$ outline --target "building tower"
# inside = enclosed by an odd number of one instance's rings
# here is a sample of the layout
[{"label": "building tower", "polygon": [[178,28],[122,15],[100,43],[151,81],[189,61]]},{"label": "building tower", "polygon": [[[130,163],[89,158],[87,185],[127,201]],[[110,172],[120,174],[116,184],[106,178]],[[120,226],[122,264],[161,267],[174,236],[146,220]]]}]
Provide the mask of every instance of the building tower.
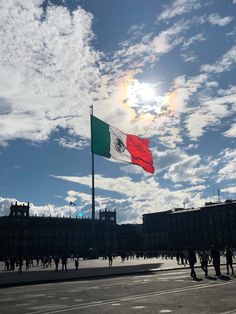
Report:
[{"label": "building tower", "polygon": [[102,221],[111,222],[116,224],[116,210],[112,211],[105,209],[105,211],[101,211],[100,209],[99,214],[99,220]]},{"label": "building tower", "polygon": [[30,205],[29,207],[29,203],[28,201],[27,205],[23,204],[21,205],[17,204],[17,201],[14,205],[12,202],[10,208],[10,212],[9,216],[16,217],[29,217],[29,211]]}]

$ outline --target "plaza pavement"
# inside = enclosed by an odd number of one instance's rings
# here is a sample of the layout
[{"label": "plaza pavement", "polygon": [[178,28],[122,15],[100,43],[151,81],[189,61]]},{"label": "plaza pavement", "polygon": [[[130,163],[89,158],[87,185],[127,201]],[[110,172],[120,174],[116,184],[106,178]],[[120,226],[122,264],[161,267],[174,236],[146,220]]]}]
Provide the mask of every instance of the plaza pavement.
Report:
[{"label": "plaza pavement", "polygon": [[[22,273],[18,273],[18,268],[14,271],[4,271],[4,263],[0,261],[0,288],[23,285],[45,283],[65,281],[80,280],[103,278],[109,276],[129,275],[134,274],[148,273],[160,271],[180,269],[183,268],[188,268],[188,265],[178,265],[175,258],[173,259],[152,258],[146,259],[141,258],[139,259],[129,259],[122,262],[120,256],[113,259],[113,267],[108,267],[108,260],[99,259],[89,260],[80,260],[79,270],[75,270],[73,259],[68,259],[68,271],[61,272],[61,264],[59,264],[59,271],[55,273],[55,267],[53,262],[51,268],[43,268],[43,266],[33,267],[26,271],[24,264]],[[225,258],[221,256],[222,270],[222,274],[226,274]],[[200,267],[199,261],[195,267]],[[213,268],[211,273],[214,273]]]}]

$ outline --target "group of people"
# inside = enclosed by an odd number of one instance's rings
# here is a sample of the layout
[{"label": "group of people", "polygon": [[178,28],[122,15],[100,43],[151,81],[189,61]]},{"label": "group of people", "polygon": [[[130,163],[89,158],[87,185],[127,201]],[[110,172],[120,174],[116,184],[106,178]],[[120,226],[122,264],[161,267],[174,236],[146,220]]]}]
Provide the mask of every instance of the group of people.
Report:
[{"label": "group of people", "polygon": [[[50,256],[37,256],[34,258],[27,256],[23,258],[22,256],[14,257],[16,256],[10,256],[12,257],[5,256],[4,260],[5,264],[4,270],[9,271],[13,271],[18,268],[18,272],[21,273],[24,265],[26,271],[35,266],[40,266],[44,268],[51,268],[54,263],[55,267],[55,270],[57,273],[61,262],[61,271],[67,271],[68,261],[67,255],[55,255],[54,257]],[[196,277],[195,266],[197,262],[197,258],[196,253],[193,249],[189,247],[188,250],[173,252],[166,252],[152,254],[142,253],[120,253],[122,263],[127,259],[139,259],[140,257],[145,259],[153,257],[165,259],[176,257],[177,263],[186,266],[188,263],[191,270],[191,276],[194,280]],[[221,253],[219,249],[212,245],[210,250],[203,249],[198,252],[198,256],[202,270],[203,270],[206,278],[208,277],[208,265],[212,262],[217,277],[221,277],[220,261],[221,257]],[[233,251],[230,247],[226,247],[224,254],[226,258],[226,266],[227,274],[228,276],[230,271],[234,276],[233,261],[234,256]],[[110,253],[103,254],[103,259],[108,259],[108,266],[112,267],[114,255]],[[74,267],[77,271],[79,268],[79,257],[71,256],[71,260],[74,262]]]},{"label": "group of people", "polygon": [[[212,262],[215,271],[215,275],[218,277],[222,276],[221,275],[220,262],[221,254],[220,250],[213,245],[212,245],[210,250],[208,251],[205,249],[201,249],[203,250],[199,252],[199,256],[201,267],[205,274],[205,278],[208,278],[208,264]],[[191,248],[188,248],[188,252],[187,257],[191,272],[190,274],[193,279],[196,279],[195,264],[197,263],[197,259],[195,251]],[[229,275],[229,271],[231,270],[231,275],[234,275],[233,262],[234,255],[233,251],[230,247],[226,247],[226,249],[224,253],[226,258],[226,267],[227,273],[225,274]]]},{"label": "group of people", "polygon": [[[54,262],[56,272],[59,271],[59,266],[61,262],[61,270],[63,271],[67,271],[67,269],[68,259],[66,255],[62,255],[62,256],[55,255],[54,257],[50,256],[40,256],[42,257],[37,256],[34,258],[27,256],[23,258],[20,254],[19,256],[5,256],[4,261],[4,270],[7,271],[13,271],[18,270],[19,274],[23,271],[23,267],[25,264],[25,269],[26,271],[30,269],[30,267],[36,267],[40,266],[44,268],[51,268]],[[79,257],[73,257],[74,265],[76,270],[80,269],[79,268]]]}]

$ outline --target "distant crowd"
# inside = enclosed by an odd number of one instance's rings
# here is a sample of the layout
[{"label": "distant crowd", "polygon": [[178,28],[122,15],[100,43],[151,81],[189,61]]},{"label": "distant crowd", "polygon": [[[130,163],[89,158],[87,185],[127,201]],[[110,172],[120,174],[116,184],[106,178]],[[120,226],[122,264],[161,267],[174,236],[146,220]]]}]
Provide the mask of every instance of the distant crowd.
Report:
[{"label": "distant crowd", "polygon": [[[28,271],[31,267],[35,267],[50,268],[55,267],[54,271],[58,271],[60,265],[62,271],[67,271],[68,262],[69,258],[74,263],[74,267],[77,271],[79,268],[79,264],[80,260],[79,256],[70,255],[69,257],[65,255],[60,256],[58,255],[53,256],[49,255],[45,256],[37,256],[35,257],[27,256],[23,258],[22,256],[5,256],[3,262],[4,260],[4,271],[13,271],[18,270],[19,274],[24,270]],[[147,254],[143,253],[126,252],[122,252],[124,253],[120,253],[121,261],[124,262],[127,260],[143,258],[145,259],[151,257]],[[108,253],[102,255],[102,260],[108,260],[108,266],[111,267],[113,263],[113,260],[116,254]],[[88,259],[87,257],[82,257],[83,260]]]},{"label": "distant crowd", "polygon": [[[221,277],[221,270],[220,266],[221,262],[221,256],[225,256],[226,260],[226,273],[228,276],[231,270],[231,275],[234,275],[233,260],[235,257],[233,251],[230,247],[226,247],[225,250],[221,251],[219,249],[212,245],[209,250],[205,249],[196,252],[190,247],[187,249],[168,252],[155,253],[151,252],[123,252],[119,254],[122,263],[128,260],[136,259],[139,260],[140,258],[145,259],[152,258],[173,259],[175,258],[178,265],[189,266],[191,271],[190,275],[193,279],[197,278],[195,270],[195,265],[198,259],[206,278],[208,278],[208,267],[210,263],[212,263],[217,277]],[[58,272],[60,267],[60,271],[67,271],[69,258],[74,265],[75,270],[79,270],[80,260],[79,255],[69,255],[71,256],[63,255],[62,256],[56,255],[52,256],[49,255],[45,256],[38,256],[34,257],[28,256],[24,257],[20,256],[4,256],[4,271],[17,271],[22,274],[23,268],[26,271],[33,267],[51,268],[54,267],[54,271]],[[117,256],[117,254],[107,253],[102,256],[102,260],[108,260],[108,266],[112,268],[113,258]],[[81,259],[87,259],[85,256]]]},{"label": "distant crowd", "polygon": [[[61,262],[61,270],[63,271],[67,271],[68,258],[66,255],[60,256],[55,255],[54,257],[50,256],[36,256],[35,258],[28,256],[24,258],[21,256],[16,257],[14,256],[5,256],[4,261],[4,270],[7,271],[13,271],[18,270],[19,274],[23,271],[23,267],[25,264],[25,269],[26,271],[30,269],[30,267],[38,267],[40,266],[44,268],[51,268],[54,263],[55,271],[59,271],[59,265]],[[75,268],[77,271],[79,267],[79,258],[74,256],[70,258],[72,258],[74,262]]]}]

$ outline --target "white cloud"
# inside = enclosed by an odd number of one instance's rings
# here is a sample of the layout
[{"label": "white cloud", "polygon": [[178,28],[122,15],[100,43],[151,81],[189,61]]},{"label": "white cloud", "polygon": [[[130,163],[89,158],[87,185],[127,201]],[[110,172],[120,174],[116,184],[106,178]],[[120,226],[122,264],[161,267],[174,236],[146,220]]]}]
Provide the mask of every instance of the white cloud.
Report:
[{"label": "white cloud", "polygon": [[223,134],[224,136],[229,137],[236,137],[236,123],[235,123],[233,124],[232,124],[230,128],[225,132]]},{"label": "white cloud", "polygon": [[236,87],[230,87],[229,89],[223,90],[219,90],[215,96],[208,96],[204,95],[199,98],[199,103],[198,110],[191,113],[186,117],[185,121],[186,127],[189,133],[190,137],[194,139],[198,138],[203,135],[206,130],[212,126],[219,124],[220,129],[220,123],[221,119],[232,115],[232,112],[236,112]]},{"label": "white cloud", "polygon": [[228,186],[220,190],[220,192],[226,193],[227,199],[233,197],[231,196],[235,196],[236,194],[236,187],[234,186]]},{"label": "white cloud", "polygon": [[[145,178],[144,176],[142,180],[135,181],[129,177],[123,177],[111,178],[99,175],[95,175],[96,189],[96,200],[98,200],[97,206],[105,207],[116,208],[119,221],[128,222],[141,222],[142,214],[152,212],[167,210],[171,208],[182,206],[182,200],[188,196],[193,201],[195,205],[202,204],[201,195],[203,188],[199,187],[185,189],[173,191],[167,188],[161,188],[154,176]],[[91,184],[91,176],[85,177],[53,176],[56,178],[77,183],[90,188]],[[100,205],[99,200],[100,196],[103,190],[112,193],[120,194],[120,198],[116,197],[112,194],[106,199],[102,198],[102,202]],[[197,170],[194,171],[197,173],[203,172],[206,170],[201,167]],[[88,199],[88,205],[92,201]],[[198,180],[192,183],[196,184]]]},{"label": "white cloud", "polygon": [[176,149],[172,150],[166,150],[162,152],[156,150],[154,154],[157,166],[157,172],[161,172],[168,169],[168,168],[174,164],[181,162],[186,159],[187,156],[188,158],[187,154],[182,153],[179,149]]},{"label": "white cloud", "polygon": [[0,216],[8,215],[10,213],[10,209],[11,203],[15,203],[16,200],[13,198],[6,198],[0,197]]},{"label": "white cloud", "polygon": [[[156,151],[154,155],[155,159],[157,175],[158,177],[158,173],[163,172],[163,178],[170,180],[174,183],[181,183],[188,182],[193,185],[199,183],[204,182],[206,176],[213,171],[214,164],[210,160],[203,162],[198,154],[190,155],[178,148],[171,150],[166,150],[162,152]],[[195,190],[195,187],[192,187],[192,190]]]},{"label": "white cloud", "polygon": [[[70,207],[68,206],[64,206],[58,207],[54,205],[48,204],[43,206],[39,206],[35,205],[32,203],[30,203],[30,213],[31,215],[46,216],[56,216],[60,217],[65,216],[69,216],[70,211]],[[19,205],[20,204],[27,204],[27,202],[20,201],[14,198],[6,198],[0,197],[0,216],[7,215],[9,216],[11,203],[15,203],[17,201]]]},{"label": "white cloud", "polygon": [[182,56],[184,61],[187,62],[196,62],[194,61],[198,60],[198,58],[195,54],[194,52],[190,51],[191,52],[183,53],[180,55]]},{"label": "white cloud", "polygon": [[153,47],[153,51],[158,54],[162,54],[168,52],[183,41],[183,37],[182,36],[184,31],[189,27],[189,23],[187,22],[181,22],[173,25],[173,26],[162,32],[158,35],[154,37],[152,42],[151,45]]},{"label": "white cloud", "polygon": [[[12,0],[2,5],[0,12],[0,70],[1,74],[0,83],[0,106],[4,105],[5,110],[0,123],[0,144],[4,144],[9,140],[20,138],[28,139],[34,141],[42,141],[47,139],[52,131],[59,127],[67,128],[83,136],[89,134],[89,128],[83,115],[88,115],[88,105],[92,103],[93,91],[99,84],[99,72],[96,63],[99,55],[92,47],[90,43],[93,36],[91,29],[92,15],[79,8],[71,13],[65,7],[49,5],[44,13],[41,5],[43,1],[36,1],[26,0],[22,3]],[[83,122],[85,127],[81,128]]]},{"label": "white cloud", "polygon": [[184,41],[182,48],[182,49],[186,49],[191,45],[197,42],[201,42],[206,40],[206,39],[203,34],[204,33],[199,33],[195,35]]},{"label": "white cloud", "polygon": [[213,25],[224,26],[228,24],[234,19],[233,16],[220,17],[220,15],[216,13],[212,13],[214,14],[209,15],[208,19],[209,23]]},{"label": "white cloud", "polygon": [[212,170],[210,166],[206,166],[200,165],[200,158],[198,155],[188,156],[185,155],[185,158],[178,162],[171,165],[168,170],[169,171],[164,174],[164,178],[172,180],[174,183],[181,182],[190,182],[193,184],[204,182],[204,176],[205,176],[211,172]]},{"label": "white cloud", "polygon": [[190,97],[194,94],[207,82],[208,76],[208,75],[204,73],[192,77],[186,78],[186,76],[181,76],[177,77],[174,81],[174,85],[173,90],[170,94],[175,96],[175,106],[177,111],[182,113],[186,112],[186,108],[188,104]]},{"label": "white cloud", "polygon": [[165,6],[165,8],[163,12],[159,15],[158,19],[161,20],[165,20],[173,18],[177,16],[182,15],[193,10],[196,10],[201,8],[201,4],[196,0],[174,0],[171,5]]},{"label": "white cloud", "polygon": [[232,37],[230,36],[234,37],[236,34],[236,29],[234,26],[233,30],[230,31],[226,33],[226,35]]},{"label": "white cloud", "polygon": [[184,21],[186,22],[181,21],[174,24],[170,27],[156,35],[150,34],[146,35],[142,37],[140,42],[133,44],[125,42],[121,49],[114,53],[114,60],[111,64],[111,68],[112,67],[116,66],[116,70],[124,67],[124,65],[129,64],[129,69],[131,65],[138,64],[140,68],[140,66],[145,64],[145,62],[150,63],[156,61],[159,56],[166,53],[170,51],[184,40],[183,34],[189,27],[189,21]]},{"label": "white cloud", "polygon": [[74,149],[80,150],[85,148],[85,147],[89,146],[89,144],[87,140],[82,138],[72,139],[74,138],[61,138],[54,140],[57,142],[63,147]]},{"label": "white cloud", "polygon": [[207,81],[206,83],[206,87],[211,88],[217,88],[219,85],[220,84],[216,81]]},{"label": "white cloud", "polygon": [[[230,70],[236,61],[236,46],[233,46],[230,50],[225,53],[221,58],[211,65],[208,64],[201,67],[202,74],[206,74],[204,79],[199,81],[198,88],[200,91],[195,101],[197,103],[197,107],[188,108],[187,114],[185,118],[185,125],[188,131],[189,136],[193,139],[196,139],[202,136],[210,127],[218,125],[219,129],[221,119],[232,115],[232,113],[236,112],[236,86],[229,86],[226,90],[219,89],[212,94],[212,90],[219,86],[219,83],[215,81],[210,81],[210,77],[215,73],[219,73]],[[231,128],[223,133],[226,137],[235,137],[235,128],[233,124]],[[188,88],[185,87],[184,92],[185,97],[182,99],[186,102],[189,97],[189,93]],[[202,89],[205,85],[206,89]]]},{"label": "white cloud", "polygon": [[145,27],[145,24],[141,24],[137,25],[133,25],[129,28],[128,33],[129,34],[133,36],[133,38],[140,36],[143,34],[143,31]]},{"label": "white cloud", "polygon": [[235,179],[236,165],[236,150],[231,149],[227,148],[224,152],[221,153],[222,162],[223,166],[221,168],[218,173],[218,180],[219,182],[225,180],[233,180]]},{"label": "white cloud", "polygon": [[204,133],[204,129],[206,126],[210,126],[212,124],[212,120],[210,114],[209,116],[208,111],[206,107],[205,109],[199,110],[198,111],[191,114],[186,118],[186,127],[189,133],[189,136],[194,139],[201,137]]},{"label": "white cloud", "polygon": [[201,71],[209,73],[213,72],[218,73],[220,73],[226,71],[231,70],[233,64],[234,65],[236,61],[236,45],[233,45],[231,49],[224,54],[221,59],[216,62],[216,63],[212,65],[206,64],[207,65],[202,65],[201,70]]},{"label": "white cloud", "polygon": [[145,174],[142,168],[140,167],[138,167],[134,165],[124,165],[126,166],[121,166],[120,169],[122,171],[125,173],[130,174],[136,174],[143,175]]}]

